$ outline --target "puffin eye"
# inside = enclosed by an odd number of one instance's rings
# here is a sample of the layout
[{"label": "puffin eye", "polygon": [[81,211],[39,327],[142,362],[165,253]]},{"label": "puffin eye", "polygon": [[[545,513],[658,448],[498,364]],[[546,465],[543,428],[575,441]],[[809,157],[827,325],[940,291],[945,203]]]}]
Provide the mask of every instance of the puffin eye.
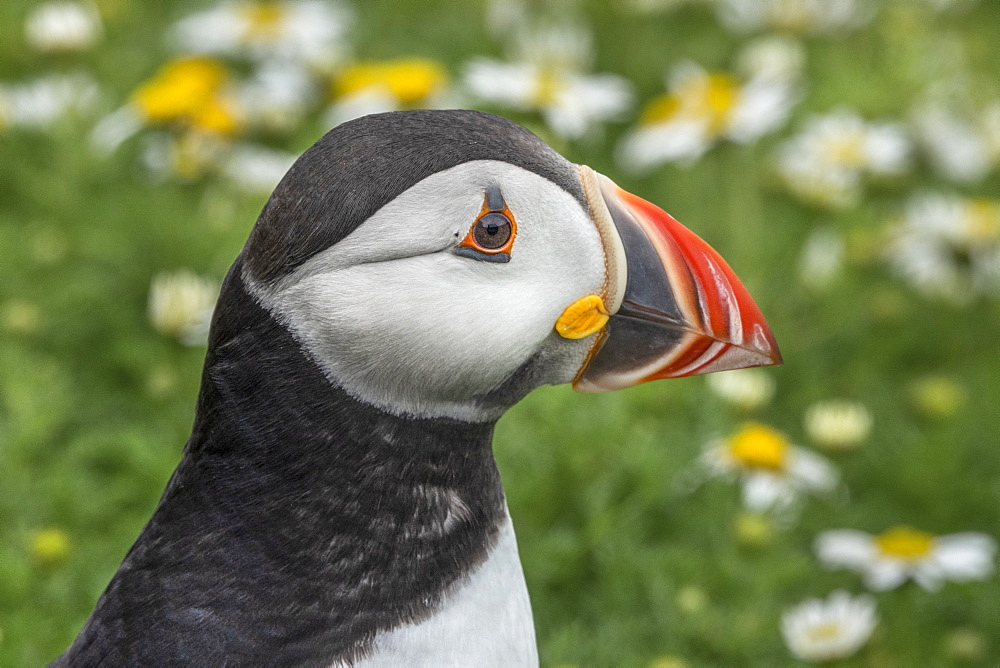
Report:
[{"label": "puffin eye", "polygon": [[490,212],[479,218],[472,230],[472,238],[482,250],[497,250],[503,248],[512,237],[512,223],[504,214],[497,212]]},{"label": "puffin eye", "polygon": [[478,217],[462,241],[452,251],[460,256],[493,263],[505,263],[510,261],[512,248],[517,232],[517,226],[512,214],[504,202],[498,188],[492,187],[487,192],[483,207]]}]

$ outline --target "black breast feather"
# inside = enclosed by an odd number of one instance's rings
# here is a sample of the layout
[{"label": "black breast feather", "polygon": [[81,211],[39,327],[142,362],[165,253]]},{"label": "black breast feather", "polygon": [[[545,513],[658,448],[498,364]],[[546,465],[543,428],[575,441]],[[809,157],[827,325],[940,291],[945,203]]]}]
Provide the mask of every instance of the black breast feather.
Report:
[{"label": "black breast feather", "polygon": [[[491,449],[493,425],[393,416],[350,397],[328,381],[289,333],[247,293],[241,278],[242,262],[237,260],[227,279],[214,321],[192,436],[157,508],[75,642],[53,665],[329,665],[335,660],[363,657],[376,633],[431,615],[444,595],[485,559],[505,514],[503,492]],[[458,515],[450,500],[458,498],[465,507]]]}]

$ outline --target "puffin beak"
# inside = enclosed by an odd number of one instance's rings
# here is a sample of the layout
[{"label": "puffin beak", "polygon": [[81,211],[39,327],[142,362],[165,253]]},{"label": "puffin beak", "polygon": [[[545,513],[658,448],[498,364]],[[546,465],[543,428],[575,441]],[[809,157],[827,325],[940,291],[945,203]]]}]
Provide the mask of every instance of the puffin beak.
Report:
[{"label": "puffin beak", "polygon": [[749,367],[779,364],[783,361],[773,336],[761,312],[733,271],[714,249],[660,208],[621,189],[609,179],[582,165],[580,171],[591,212],[605,245],[609,280],[602,295],[609,318],[573,383],[574,389],[585,392],[617,390],[651,380],[679,377]]}]

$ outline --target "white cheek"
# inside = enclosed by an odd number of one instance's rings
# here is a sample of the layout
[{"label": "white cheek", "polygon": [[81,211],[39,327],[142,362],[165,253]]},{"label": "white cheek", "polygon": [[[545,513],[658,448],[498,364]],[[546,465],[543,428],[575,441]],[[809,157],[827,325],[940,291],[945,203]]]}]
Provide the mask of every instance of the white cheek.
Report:
[{"label": "white cheek", "polygon": [[476,261],[449,256],[423,256],[390,262],[363,265],[307,279],[288,292],[285,298],[298,304],[291,310],[302,312],[310,305],[319,305],[308,322],[298,322],[300,331],[315,353],[332,365],[339,380],[351,379],[382,397],[401,393],[430,402],[456,402],[495,386],[511,374],[528,357],[547,332],[515,294],[495,287],[459,265]]},{"label": "white cheek", "polygon": [[554,322],[568,303],[579,297],[580,287],[552,281],[552,276],[536,276],[536,272],[512,273],[513,267],[478,262],[446,253],[357,266],[305,279],[285,294],[286,310],[310,316],[296,319],[298,332],[308,343],[311,350],[333,368],[333,375],[393,404],[420,399],[423,404],[460,402],[497,386],[528,360],[551,334]]}]

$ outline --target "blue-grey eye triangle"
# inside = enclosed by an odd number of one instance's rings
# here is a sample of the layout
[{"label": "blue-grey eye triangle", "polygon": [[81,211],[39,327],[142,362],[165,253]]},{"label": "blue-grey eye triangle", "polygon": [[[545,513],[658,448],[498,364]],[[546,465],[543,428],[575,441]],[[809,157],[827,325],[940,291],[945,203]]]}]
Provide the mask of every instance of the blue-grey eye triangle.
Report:
[{"label": "blue-grey eye triangle", "polygon": [[454,254],[464,257],[494,263],[506,263],[510,261],[510,253],[499,253],[487,254],[468,247],[462,247],[458,247],[453,250]]},{"label": "blue-grey eye triangle", "polygon": [[486,198],[487,208],[491,211],[501,211],[505,208],[505,204],[503,196],[499,186],[494,184],[489,186],[486,191]]}]

